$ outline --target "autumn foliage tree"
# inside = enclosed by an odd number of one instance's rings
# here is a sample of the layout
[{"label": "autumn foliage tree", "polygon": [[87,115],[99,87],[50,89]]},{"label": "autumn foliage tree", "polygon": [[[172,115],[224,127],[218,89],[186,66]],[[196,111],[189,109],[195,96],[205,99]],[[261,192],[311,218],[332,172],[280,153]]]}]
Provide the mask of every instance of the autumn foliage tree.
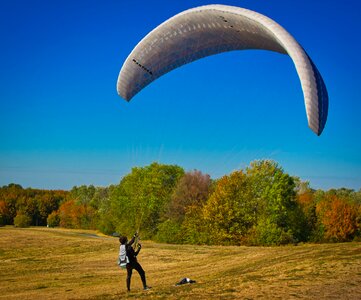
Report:
[{"label": "autumn foliage tree", "polygon": [[22,198],[23,193],[23,189],[20,185],[14,184],[10,184],[7,186],[3,186],[0,190],[0,214],[2,219],[3,225],[10,225],[14,224],[14,219],[17,214],[17,204],[18,200]]},{"label": "autumn foliage tree", "polygon": [[0,187],[0,214],[2,217],[4,225],[13,225],[16,215],[25,215],[30,218],[30,225],[43,226],[47,224],[47,216],[53,211],[57,210],[61,202],[65,200],[68,192],[59,190],[45,190],[26,188],[28,189],[23,189],[20,185],[14,184],[10,184],[7,186]]},{"label": "autumn foliage tree", "polygon": [[317,222],[316,207],[316,203],[314,195],[314,192],[310,189],[306,189],[308,190],[303,190],[301,193],[297,194],[297,201],[299,206],[303,213],[305,222],[304,223],[305,227],[303,229],[303,233],[305,237],[305,240],[311,240],[315,241],[318,240],[318,235],[316,227]]},{"label": "autumn foliage tree", "polygon": [[191,210],[194,210],[202,206],[207,200],[212,187],[212,180],[208,174],[203,174],[201,171],[195,170],[194,171],[186,172],[178,181],[171,196],[169,204],[165,214],[158,226],[158,230],[156,238],[160,242],[181,243],[185,241],[185,237],[182,226],[184,220],[187,213],[189,214]]},{"label": "autumn foliage tree", "polygon": [[213,244],[239,244],[243,238],[245,238],[249,230],[255,225],[257,216],[257,204],[253,196],[250,182],[245,174],[241,171],[236,171],[227,176],[223,176],[217,183],[214,191],[208,200],[203,210],[203,217],[208,227],[208,231],[210,235],[209,241]]},{"label": "autumn foliage tree", "polygon": [[351,203],[342,199],[335,195],[327,195],[322,201],[317,204],[316,210],[319,221],[321,226],[323,227],[325,240],[337,242],[351,241],[355,237],[358,232],[359,227],[358,224],[358,220],[359,206],[354,203]]},{"label": "autumn foliage tree", "polygon": [[99,229],[106,233],[112,233],[114,228],[103,225],[109,223],[108,219],[109,215],[105,208],[109,206],[109,188],[81,185],[83,186],[74,186],[67,195],[67,200],[63,202],[56,213],[49,215],[48,221],[53,224],[59,223],[60,227],[72,228],[95,229]]},{"label": "autumn foliage tree", "polygon": [[7,218],[9,214],[7,204],[4,200],[0,200],[0,226],[3,226],[7,224],[7,222],[6,218]]},{"label": "autumn foliage tree", "polygon": [[195,243],[224,244],[244,244],[273,245],[293,242],[303,240],[302,231],[304,219],[303,214],[297,203],[295,195],[295,185],[293,180],[276,162],[264,160],[254,162],[244,171],[236,171],[219,179],[216,184],[214,191],[210,196],[202,208],[189,211],[183,224],[186,240]]},{"label": "autumn foliage tree", "polygon": [[356,240],[361,240],[361,190],[355,191],[347,188],[333,189],[327,191],[311,189],[309,183],[287,174],[277,162],[270,160],[259,160],[252,162],[245,170],[237,170],[214,181],[208,175],[196,170],[185,173],[180,166],[155,163],[146,166],[133,168],[130,173],[124,176],[118,184],[107,187],[97,187],[90,185],[75,186],[69,191],[58,191],[24,188],[17,184],[10,184],[0,188],[0,225],[35,226],[60,226],[70,228],[97,229],[107,234],[117,233],[130,235],[140,228],[142,237],[164,242],[173,243],[240,245],[277,245],[304,241],[323,242],[342,242]]},{"label": "autumn foliage tree", "polygon": [[212,184],[211,177],[207,174],[203,174],[201,171],[195,170],[190,172],[186,172],[180,179],[176,186],[171,198],[166,216],[180,223],[183,221],[188,207],[193,206],[199,206],[206,202],[208,198]]}]

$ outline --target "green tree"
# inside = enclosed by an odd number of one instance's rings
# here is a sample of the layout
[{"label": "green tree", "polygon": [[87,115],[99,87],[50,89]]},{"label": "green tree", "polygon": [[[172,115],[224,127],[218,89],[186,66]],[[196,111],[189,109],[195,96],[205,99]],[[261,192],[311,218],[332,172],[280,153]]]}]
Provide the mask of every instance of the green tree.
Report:
[{"label": "green tree", "polygon": [[22,227],[20,228],[29,227],[31,224],[31,218],[27,215],[24,213],[18,213],[14,219],[14,225],[17,227]]},{"label": "green tree", "polygon": [[111,195],[115,187],[113,184],[108,187],[104,188],[97,188],[91,203],[91,206],[97,208],[97,220],[96,227],[102,232],[106,234],[111,234],[116,231],[114,221],[113,212],[111,208]]},{"label": "green tree", "polygon": [[141,229],[144,237],[151,237],[155,235],[160,220],[164,215],[172,193],[175,186],[180,177],[185,173],[181,167],[173,165],[164,165],[156,163],[150,165],[145,167],[136,167],[132,169],[131,173],[125,176],[111,194],[111,207],[114,217],[114,223],[117,231],[123,234],[132,234],[136,230]]},{"label": "green tree", "polygon": [[253,196],[250,183],[246,175],[241,171],[236,171],[227,176],[223,176],[216,184],[215,190],[209,198],[203,209],[203,217],[205,222],[208,227],[208,231],[210,235],[209,239],[212,244],[240,244],[242,240],[246,238],[248,232],[256,222],[257,216],[257,204]]},{"label": "green tree", "polygon": [[26,214],[31,220],[31,225],[39,225],[39,217],[40,219],[38,208],[38,202],[36,196],[36,191],[31,189],[27,189],[18,197],[17,201],[16,206],[17,213],[21,212],[22,214]]},{"label": "green tree", "polygon": [[41,225],[43,226],[47,224],[47,219],[50,214],[58,209],[61,202],[63,202],[66,198],[66,193],[62,191],[42,191],[36,196],[37,208],[39,219],[35,225]]},{"label": "green tree", "polygon": [[92,185],[86,186],[87,185],[83,185],[78,187],[76,186],[73,187],[70,192],[70,197],[75,200],[76,204],[89,205],[90,205],[96,192],[96,188]]},{"label": "green tree", "polygon": [[304,228],[305,218],[296,200],[295,182],[291,176],[284,172],[282,168],[276,162],[269,160],[260,160],[252,162],[246,171],[247,176],[251,182],[253,194],[257,202],[258,220],[256,227],[254,229],[254,233],[253,241],[257,244],[268,245],[281,244],[300,241],[305,239]]},{"label": "green tree", "polygon": [[55,211],[53,211],[47,218],[47,225],[50,227],[55,227],[59,226],[60,222],[59,214]]},{"label": "green tree", "polygon": [[185,219],[182,224],[181,228],[182,234],[178,240],[181,242],[191,244],[210,244],[213,242],[211,238],[211,233],[209,223],[205,222],[204,217],[203,210],[203,206],[193,205],[187,208]]},{"label": "green tree", "polygon": [[171,219],[166,219],[166,220],[159,224],[157,233],[155,237],[156,242],[171,243],[178,244],[183,242],[184,241],[184,237],[182,233],[181,223],[175,221]]}]

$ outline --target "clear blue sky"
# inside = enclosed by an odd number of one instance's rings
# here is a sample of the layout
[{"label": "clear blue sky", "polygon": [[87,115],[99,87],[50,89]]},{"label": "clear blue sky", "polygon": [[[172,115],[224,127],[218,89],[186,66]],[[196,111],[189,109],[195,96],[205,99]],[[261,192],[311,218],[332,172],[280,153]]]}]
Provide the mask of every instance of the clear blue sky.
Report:
[{"label": "clear blue sky", "polygon": [[[198,169],[216,178],[240,168],[245,168],[252,160],[268,158],[276,160],[288,173],[310,181],[312,187],[326,189],[333,187],[361,188],[361,28],[360,1],[311,0],[227,1],[222,2],[145,0],[140,1],[112,0],[103,1],[77,0],[1,0],[0,8],[0,186],[14,182],[26,187],[50,189],[67,189],[80,184],[103,186],[116,183],[135,166],[143,166],[155,161],[183,166],[186,170]],[[142,91],[129,103],[117,96],[116,80],[124,60],[136,44],[152,29],[170,17],[188,8],[213,3],[235,5],[254,10],[269,16],[288,30],[306,50],[322,74],[328,89],[330,101],[328,121],[322,135],[318,137],[308,128],[301,87],[291,59],[287,56],[265,51],[237,51],[209,57],[175,70],[159,79]]]}]

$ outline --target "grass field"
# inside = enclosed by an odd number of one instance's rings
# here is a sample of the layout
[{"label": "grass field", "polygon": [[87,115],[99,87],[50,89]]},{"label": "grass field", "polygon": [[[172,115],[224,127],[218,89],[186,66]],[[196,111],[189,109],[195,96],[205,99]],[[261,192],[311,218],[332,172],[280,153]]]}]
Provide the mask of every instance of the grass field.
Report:
[{"label": "grass field", "polygon": [[[361,243],[353,243],[287,246],[283,247],[237,247],[174,245],[159,244],[145,241],[138,259],[146,272],[149,285],[153,287],[151,291],[142,291],[141,281],[137,273],[133,274],[131,292],[127,294],[125,284],[126,271],[119,269],[116,263],[119,245],[117,239],[98,235],[94,231],[41,228],[22,229],[11,227],[2,227],[0,231],[0,299],[122,299],[126,298],[141,299],[295,299],[361,299]],[[194,279],[198,283],[175,287],[175,283],[184,277]]]}]

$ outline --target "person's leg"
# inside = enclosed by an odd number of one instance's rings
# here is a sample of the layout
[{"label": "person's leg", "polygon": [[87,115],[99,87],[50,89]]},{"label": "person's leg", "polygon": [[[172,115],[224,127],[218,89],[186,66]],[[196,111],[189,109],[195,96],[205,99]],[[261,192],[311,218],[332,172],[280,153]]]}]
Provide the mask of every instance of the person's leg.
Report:
[{"label": "person's leg", "polygon": [[147,287],[145,273],[143,269],[139,263],[138,262],[134,265],[134,269],[136,269],[140,276],[143,284],[143,288],[146,289]]},{"label": "person's leg", "polygon": [[132,273],[132,269],[133,269],[131,265],[129,264],[127,264],[127,279],[126,277],[127,290],[130,291],[130,286]]}]

